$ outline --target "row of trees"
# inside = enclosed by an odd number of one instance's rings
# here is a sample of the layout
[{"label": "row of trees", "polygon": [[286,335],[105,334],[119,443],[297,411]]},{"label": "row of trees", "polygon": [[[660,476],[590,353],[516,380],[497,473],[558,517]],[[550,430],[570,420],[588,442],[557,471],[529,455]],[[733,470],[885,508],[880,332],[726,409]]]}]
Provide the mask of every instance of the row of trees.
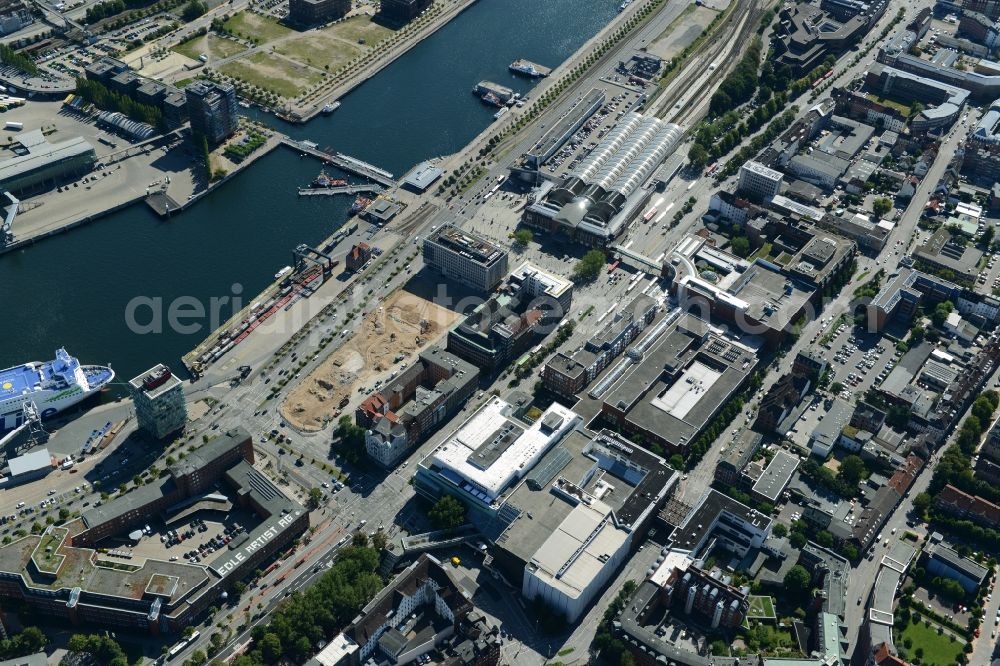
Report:
[{"label": "row of trees", "polygon": [[918,495],[914,502],[914,508],[923,513],[930,507],[933,497],[947,485],[953,485],[966,492],[980,496],[995,502],[1000,501],[1000,489],[975,477],[972,472],[970,458],[975,452],[983,432],[990,422],[1000,400],[1000,396],[996,391],[988,390],[979,396],[973,404],[970,415],[966,418],[959,430],[955,444],[946,449],[934,471],[927,494]]},{"label": "row of trees", "polygon": [[146,123],[162,130],[166,127],[162,113],[158,108],[138,102],[127,96],[110,90],[100,82],[80,77],[76,79],[76,93],[88,102],[103,110],[120,112],[134,120]]},{"label": "row of trees", "polygon": [[375,573],[379,560],[377,550],[366,547],[351,546],[344,549],[332,568],[320,577],[318,581],[303,592],[295,592],[276,610],[269,625],[258,626],[252,633],[253,642],[249,651],[235,660],[232,666],[258,666],[280,663],[287,657],[296,663],[304,663],[314,651],[314,646],[326,641],[351,620],[356,614],[383,586],[383,580]]},{"label": "row of trees", "polygon": [[514,369],[514,374],[517,380],[527,379],[531,375],[535,368],[548,358],[552,354],[565,342],[571,337],[575,329],[576,322],[571,319],[566,319],[557,329],[552,339],[537,351],[530,356],[522,363],[517,364]]},{"label": "row of trees", "polygon": [[787,93],[780,93],[764,102],[750,113],[746,120],[741,121],[739,114],[731,110],[711,122],[701,122],[695,134],[695,139],[689,154],[690,161],[699,168],[705,165],[709,159],[717,158],[726,154],[741,142],[743,138],[757,131],[778,114],[788,102]]},{"label": "row of trees", "polygon": [[112,666],[130,666],[125,652],[115,639],[108,636],[96,634],[85,635],[81,634],[74,634],[69,640],[67,646],[70,655],[78,659],[89,657],[96,663]]},{"label": "row of trees", "polygon": [[742,148],[726,162],[725,166],[717,172],[717,179],[723,179],[732,175],[748,160],[754,157],[764,146],[772,141],[792,124],[798,111],[798,107],[793,106],[768,124],[764,131],[754,136],[747,145]]},{"label": "row of trees", "polygon": [[728,427],[731,422],[742,409],[745,403],[745,396],[753,395],[763,382],[763,374],[758,371],[751,377],[748,387],[741,394],[736,396],[724,406],[690,448],[685,463],[687,469],[692,469],[701,459],[714,442]]},{"label": "row of trees", "polygon": [[762,54],[762,41],[760,37],[755,35],[745,53],[736,66],[725,78],[710,100],[710,113],[714,115],[720,115],[751,100],[757,89],[758,79],[757,73]]},{"label": "row of trees", "polygon": [[125,11],[126,7],[124,0],[106,0],[108,1],[98,3],[88,7],[85,16],[85,23],[92,24]]},{"label": "row of trees", "polygon": [[18,52],[6,44],[0,44],[0,63],[14,67],[19,70],[33,75],[38,73],[38,67],[31,58],[24,54]]},{"label": "row of trees", "polygon": [[38,627],[26,627],[19,633],[7,639],[0,640],[0,659],[13,659],[42,651],[49,642],[48,638]]},{"label": "row of trees", "polygon": [[631,656],[626,653],[624,643],[612,635],[613,623],[616,617],[629,601],[637,588],[637,584],[632,580],[628,580],[623,584],[621,589],[606,610],[597,628],[592,644],[595,649],[600,652],[603,663],[612,664],[624,664],[623,655]]}]

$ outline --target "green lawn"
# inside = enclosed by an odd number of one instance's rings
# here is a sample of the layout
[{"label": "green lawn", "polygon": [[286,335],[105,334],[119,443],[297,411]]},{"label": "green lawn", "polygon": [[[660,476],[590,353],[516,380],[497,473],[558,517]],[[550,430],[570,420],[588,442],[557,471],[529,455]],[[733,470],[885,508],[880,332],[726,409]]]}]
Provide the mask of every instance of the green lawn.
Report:
[{"label": "green lawn", "polygon": [[[34,558],[36,564],[40,570],[50,573],[56,572],[64,557],[58,553],[58,548],[65,535],[65,530],[54,530],[42,536],[40,542],[35,551]],[[47,550],[51,548],[51,553]]]},{"label": "green lawn", "polygon": [[905,104],[892,99],[883,97],[873,94],[868,94],[867,97],[871,100],[890,108],[897,110],[905,116],[909,116],[911,111],[911,107]]},{"label": "green lawn", "polygon": [[228,75],[239,78],[253,85],[275,92],[283,97],[290,98],[297,96],[307,87],[321,80],[322,75],[301,65],[297,65],[282,58],[266,53],[258,52],[248,58],[235,61],[222,66],[219,70]]},{"label": "green lawn", "polygon": [[761,247],[747,259],[751,262],[757,258],[768,259],[770,258],[770,254],[773,246],[770,242],[765,242]]},{"label": "green lawn", "polygon": [[931,627],[926,627],[922,619],[918,624],[908,623],[895,642],[898,647],[904,645],[907,638],[912,639],[912,646],[907,649],[907,656],[912,659],[916,654],[917,647],[922,649],[923,655],[920,661],[923,666],[953,666],[958,663],[958,657],[962,654],[963,642],[957,639],[952,643],[948,632],[938,636],[937,625],[932,622]]},{"label": "green lawn", "polygon": [[772,599],[768,596],[753,596],[749,597],[750,603],[749,616],[753,617],[774,618],[776,617]]},{"label": "green lawn", "polygon": [[266,43],[293,33],[294,31],[280,24],[272,18],[259,15],[245,11],[235,15],[225,22],[224,27],[238,36],[242,36],[246,38],[257,38],[262,43]]},{"label": "green lawn", "polygon": [[232,40],[210,34],[184,42],[176,46],[172,50],[196,61],[204,53],[213,59],[227,58],[238,54],[246,50],[244,46]]}]

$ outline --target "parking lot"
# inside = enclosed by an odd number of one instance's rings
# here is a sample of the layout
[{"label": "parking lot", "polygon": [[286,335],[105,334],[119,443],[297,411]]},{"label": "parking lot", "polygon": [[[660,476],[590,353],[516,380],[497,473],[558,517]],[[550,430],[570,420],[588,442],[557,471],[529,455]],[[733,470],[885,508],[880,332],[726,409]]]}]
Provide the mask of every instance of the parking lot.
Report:
[{"label": "parking lot", "polygon": [[133,561],[151,559],[197,563],[211,560],[214,552],[226,547],[230,541],[244,533],[257,522],[256,516],[250,511],[234,507],[222,520],[207,520],[209,514],[217,518],[221,516],[220,512],[197,512],[192,518],[166,525],[160,520],[152,520],[143,527],[144,536],[135,544],[123,547],[118,545],[126,542],[118,538],[109,544],[100,544],[117,552],[129,553],[123,559]]},{"label": "parking lot", "polygon": [[[977,280],[976,291],[986,294],[990,294],[1000,289],[1000,251],[984,254],[985,263],[981,267]],[[991,220],[989,224],[995,224]]]},{"label": "parking lot", "polygon": [[835,382],[845,386],[838,396],[849,401],[881,382],[889,373],[902,353],[895,349],[891,342],[874,333],[861,332],[847,322],[840,322],[834,330],[834,337],[823,346],[831,363],[831,387]]},{"label": "parking lot", "polygon": [[543,165],[544,169],[560,178],[564,176],[586,158],[610,129],[639,101],[640,93],[633,90],[615,85],[609,85],[605,87],[606,99],[605,104],[587,120],[584,124],[564,146]]},{"label": "parking lot", "polygon": [[[824,354],[830,363],[830,388],[839,383],[842,387],[836,396],[849,403],[856,403],[870,389],[882,382],[895,365],[901,355],[889,341],[874,333],[860,332],[847,320],[834,318],[824,318],[821,331],[814,340],[820,341],[832,330],[834,336],[822,345]],[[810,435],[827,414],[821,395],[815,395],[810,403],[790,430],[790,437],[799,447],[808,448]]]}]

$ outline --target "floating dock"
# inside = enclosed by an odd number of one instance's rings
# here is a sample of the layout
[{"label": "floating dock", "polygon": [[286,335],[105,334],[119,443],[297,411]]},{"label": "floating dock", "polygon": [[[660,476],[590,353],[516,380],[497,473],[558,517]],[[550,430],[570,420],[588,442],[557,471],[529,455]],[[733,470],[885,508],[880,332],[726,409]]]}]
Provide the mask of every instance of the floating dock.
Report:
[{"label": "floating dock", "polygon": [[552,69],[524,59],[517,59],[509,65],[509,70],[514,73],[532,78],[539,78],[546,77],[551,73]]},{"label": "floating dock", "polygon": [[356,158],[340,153],[329,153],[319,149],[316,143],[309,141],[297,141],[285,136],[280,141],[285,145],[322,160],[346,172],[351,173],[375,182],[385,187],[392,187],[396,185],[393,174]]},{"label": "floating dock", "polygon": [[492,95],[499,99],[500,102],[504,104],[514,97],[514,92],[511,88],[486,80],[482,80],[473,88],[473,93],[480,97],[484,97],[488,95]]},{"label": "floating dock", "polygon": [[379,194],[384,191],[381,186],[372,184],[362,184],[358,185],[352,185],[321,188],[299,188],[298,193],[301,196],[329,196],[343,194],[349,194],[368,193]]}]

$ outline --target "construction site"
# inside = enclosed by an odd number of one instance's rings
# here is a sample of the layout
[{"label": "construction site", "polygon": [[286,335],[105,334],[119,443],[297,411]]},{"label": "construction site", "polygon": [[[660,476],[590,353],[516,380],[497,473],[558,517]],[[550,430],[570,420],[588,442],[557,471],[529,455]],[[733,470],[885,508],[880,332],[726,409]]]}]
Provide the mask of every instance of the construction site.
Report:
[{"label": "construction site", "polygon": [[383,381],[410,362],[420,352],[438,340],[459,319],[459,314],[407,291],[401,290],[391,295],[385,304],[366,316],[360,330],[293,390],[281,407],[281,414],[294,428],[307,431],[317,431],[338,418],[354,397],[362,398],[372,389],[374,383]]}]

